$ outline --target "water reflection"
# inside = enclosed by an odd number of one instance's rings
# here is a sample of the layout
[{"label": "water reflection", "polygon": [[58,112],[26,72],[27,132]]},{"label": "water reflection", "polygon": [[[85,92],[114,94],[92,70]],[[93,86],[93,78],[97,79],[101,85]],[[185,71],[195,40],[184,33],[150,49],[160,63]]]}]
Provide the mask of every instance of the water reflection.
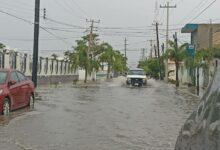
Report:
[{"label": "water reflection", "polygon": [[29,112],[34,111],[34,109],[29,107],[26,107],[12,112],[8,115],[4,116],[5,115],[0,115],[0,126],[4,126],[9,124],[11,120],[12,120],[23,115],[24,115]]},{"label": "water reflection", "polygon": [[[26,117],[19,117],[29,113],[30,110],[23,109],[12,113],[9,119],[0,119],[3,124],[8,124],[12,119],[14,123],[10,123],[4,130],[7,136],[3,138],[0,133],[0,138],[8,139],[12,137],[21,142],[41,150],[46,150],[50,149],[57,150],[63,149],[68,150],[76,149],[85,150],[89,149],[94,150],[101,149],[122,150],[133,149],[131,150],[158,149],[168,150],[174,148],[175,140],[181,126],[197,102],[197,98],[181,90],[177,90],[172,86],[161,82],[149,81],[149,86],[142,88],[129,88],[122,85],[122,81],[115,80],[101,83],[91,87],[81,88],[77,88],[70,85],[64,85],[57,87],[41,87],[37,90],[42,99],[35,104],[37,116],[31,114]],[[20,119],[16,120],[17,116]]]}]

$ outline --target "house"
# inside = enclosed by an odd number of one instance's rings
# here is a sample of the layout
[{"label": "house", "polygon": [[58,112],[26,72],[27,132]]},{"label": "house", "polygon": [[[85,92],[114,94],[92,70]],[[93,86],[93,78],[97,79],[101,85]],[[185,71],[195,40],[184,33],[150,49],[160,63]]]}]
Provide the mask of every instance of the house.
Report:
[{"label": "house", "polygon": [[[189,48],[190,46],[191,48],[191,52],[189,49],[188,47],[188,51],[191,53],[195,53],[193,51],[210,48],[220,48],[220,24],[186,24],[181,30],[182,33],[189,33],[191,37],[191,43],[189,43]],[[184,65],[181,65],[179,75],[180,73],[180,81],[183,83],[190,83],[192,79],[191,80],[192,73],[189,69],[188,71]],[[203,71],[200,68],[200,84],[205,83]],[[212,68],[211,70],[213,70]]]},{"label": "house", "polygon": [[196,50],[204,49],[208,48],[213,47],[219,48],[220,46],[220,24],[187,24],[182,28],[181,32],[184,33],[190,33],[191,35],[191,42],[190,44],[194,45]]}]

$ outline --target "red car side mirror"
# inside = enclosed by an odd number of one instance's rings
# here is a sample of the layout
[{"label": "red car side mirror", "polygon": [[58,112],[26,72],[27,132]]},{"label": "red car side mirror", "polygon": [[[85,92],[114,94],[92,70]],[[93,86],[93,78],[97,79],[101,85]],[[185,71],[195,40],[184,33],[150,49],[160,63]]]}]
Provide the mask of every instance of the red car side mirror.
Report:
[{"label": "red car side mirror", "polygon": [[9,83],[9,86],[15,85],[17,82],[14,80],[10,80],[12,81],[9,81],[8,85]]}]

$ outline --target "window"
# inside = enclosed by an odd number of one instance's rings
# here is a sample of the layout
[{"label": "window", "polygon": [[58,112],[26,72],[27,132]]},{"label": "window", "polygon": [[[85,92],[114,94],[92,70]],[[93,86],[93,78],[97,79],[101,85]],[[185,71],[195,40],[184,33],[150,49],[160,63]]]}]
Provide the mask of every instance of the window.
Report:
[{"label": "window", "polygon": [[144,75],[145,74],[143,70],[130,70],[128,74],[131,75]]},{"label": "window", "polygon": [[16,72],[12,72],[11,76],[11,80],[13,80],[17,82],[19,82],[18,76],[17,76]]},{"label": "window", "polygon": [[7,72],[0,72],[0,84],[1,84],[5,83],[7,76]]},{"label": "window", "polygon": [[17,73],[18,77],[20,81],[25,81],[26,79],[26,78],[22,73],[18,72]]}]

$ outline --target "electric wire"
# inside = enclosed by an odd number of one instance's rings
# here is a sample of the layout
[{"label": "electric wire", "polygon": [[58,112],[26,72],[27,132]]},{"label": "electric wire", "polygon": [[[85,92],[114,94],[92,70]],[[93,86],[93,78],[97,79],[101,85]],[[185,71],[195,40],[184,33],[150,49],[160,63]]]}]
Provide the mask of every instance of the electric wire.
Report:
[{"label": "electric wire", "polygon": [[[32,25],[36,24],[32,22],[25,19],[21,17],[19,17],[10,13],[0,10],[0,13],[2,13],[15,18],[23,21],[31,25]],[[49,34],[53,36],[66,44],[70,44],[69,43],[65,41],[65,40],[53,33],[49,31],[43,27],[39,25],[39,28],[43,30]]]},{"label": "electric wire", "polygon": [[197,15],[192,19],[188,22],[192,22],[200,16],[209,8],[218,0],[215,0],[213,1],[206,7]]}]

